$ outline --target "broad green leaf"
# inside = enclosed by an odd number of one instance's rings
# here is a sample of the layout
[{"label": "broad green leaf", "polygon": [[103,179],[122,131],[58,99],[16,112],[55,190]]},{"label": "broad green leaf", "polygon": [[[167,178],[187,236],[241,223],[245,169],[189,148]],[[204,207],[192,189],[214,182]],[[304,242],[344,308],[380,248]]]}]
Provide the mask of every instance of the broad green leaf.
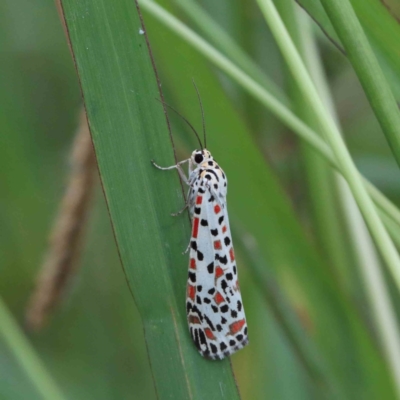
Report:
[{"label": "broad green leaf", "polygon": [[146,342],[158,397],[179,399],[220,397],[231,400],[239,397],[228,359],[221,362],[210,362],[199,355],[188,333],[185,311],[185,294],[187,258],[180,253],[186,248],[189,231],[188,220],[184,218],[173,219],[169,213],[178,209],[183,202],[181,189],[176,174],[158,171],[149,162],[154,158],[159,164],[168,165],[174,164],[172,148],[162,107],[155,100],[160,94],[146,40],[145,29],[140,20],[136,3],[126,0],[111,3],[105,0],[93,1],[63,1],[63,9],[79,77],[105,195],[122,264],[130,287],[143,321]]}]

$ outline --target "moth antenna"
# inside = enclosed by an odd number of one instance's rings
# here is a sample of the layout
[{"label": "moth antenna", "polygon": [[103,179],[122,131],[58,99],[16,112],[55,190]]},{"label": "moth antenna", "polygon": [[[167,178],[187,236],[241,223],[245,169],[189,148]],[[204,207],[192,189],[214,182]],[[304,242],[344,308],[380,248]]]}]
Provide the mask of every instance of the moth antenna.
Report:
[{"label": "moth antenna", "polygon": [[195,88],[197,95],[201,111],[202,119],[203,134],[204,140],[204,148],[207,148],[206,141],[206,133],[205,118],[204,111],[200,95],[198,88],[195,83],[194,79],[192,77],[192,82]]},{"label": "moth antenna", "polygon": [[183,115],[170,105],[164,101],[161,100],[157,98],[155,99],[158,101],[169,108],[173,111],[185,121],[188,126],[189,126],[196,136],[197,139],[200,145],[201,150],[203,150],[203,146],[201,142],[200,138],[197,132],[193,126]]}]

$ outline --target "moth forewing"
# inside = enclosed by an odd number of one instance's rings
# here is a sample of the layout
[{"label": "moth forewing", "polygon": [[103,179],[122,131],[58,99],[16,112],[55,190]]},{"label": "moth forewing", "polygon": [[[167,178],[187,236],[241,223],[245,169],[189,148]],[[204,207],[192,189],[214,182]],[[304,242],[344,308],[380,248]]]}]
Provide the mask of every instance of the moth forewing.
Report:
[{"label": "moth forewing", "polygon": [[[190,186],[187,200],[192,222],[192,230],[190,242],[190,253],[186,303],[187,316],[190,333],[197,348],[202,355],[211,359],[221,359],[232,354],[246,345],[248,341],[246,320],[239,287],[237,269],[229,224],[226,201],[227,187],[226,175],[213,158],[210,152],[204,148],[193,152],[189,160],[189,178],[183,180]],[[182,174],[180,164],[176,164],[175,168]]]}]

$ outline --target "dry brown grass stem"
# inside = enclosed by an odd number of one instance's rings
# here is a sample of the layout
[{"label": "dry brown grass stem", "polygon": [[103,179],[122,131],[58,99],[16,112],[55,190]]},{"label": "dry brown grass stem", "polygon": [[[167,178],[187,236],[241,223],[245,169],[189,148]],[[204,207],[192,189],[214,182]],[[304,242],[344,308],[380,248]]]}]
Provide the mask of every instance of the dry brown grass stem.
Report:
[{"label": "dry brown grass stem", "polygon": [[38,330],[42,328],[52,310],[59,301],[70,278],[75,274],[79,263],[78,260],[81,248],[87,219],[89,212],[95,179],[97,172],[96,163],[85,113],[82,109],[79,127],[73,144],[71,162],[71,169],[66,191],[61,203],[60,208],[51,233],[49,247],[42,267],[38,275],[36,287],[31,297],[27,308],[26,319],[29,329]]}]

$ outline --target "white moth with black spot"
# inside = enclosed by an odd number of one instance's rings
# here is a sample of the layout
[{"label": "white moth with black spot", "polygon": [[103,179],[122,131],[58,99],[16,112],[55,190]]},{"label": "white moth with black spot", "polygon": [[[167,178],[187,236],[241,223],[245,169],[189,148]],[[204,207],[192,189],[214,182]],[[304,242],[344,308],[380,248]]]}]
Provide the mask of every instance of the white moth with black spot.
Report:
[{"label": "white moth with black spot", "polygon": [[[248,343],[247,326],[238,280],[237,269],[229,224],[226,199],[227,191],[227,180],[223,171],[215,161],[209,151],[204,148],[193,152],[190,158],[170,167],[163,168],[153,163],[158,169],[167,170],[176,168],[184,182],[190,186],[186,207],[189,207],[192,224],[192,231],[190,243],[190,256],[186,303],[187,316],[190,333],[197,348],[202,356],[212,359],[222,359],[232,354],[242,348]],[[188,179],[180,166],[189,161],[189,176]]]}]

